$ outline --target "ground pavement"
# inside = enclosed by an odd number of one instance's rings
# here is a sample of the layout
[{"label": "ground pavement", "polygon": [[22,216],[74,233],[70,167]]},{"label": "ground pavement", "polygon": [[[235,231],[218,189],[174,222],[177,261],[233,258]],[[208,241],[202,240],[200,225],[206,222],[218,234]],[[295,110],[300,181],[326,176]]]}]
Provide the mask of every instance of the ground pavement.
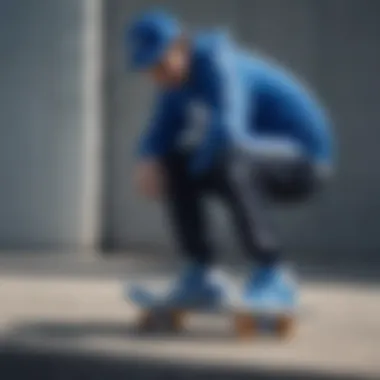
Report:
[{"label": "ground pavement", "polygon": [[[158,287],[167,283],[171,270],[169,266],[152,262],[130,255],[128,259],[117,257],[106,262],[92,255],[58,254],[24,254],[0,255],[0,375],[3,379],[13,379],[35,377],[39,379],[116,379],[120,378],[181,379],[217,377],[221,379],[292,379],[380,379],[380,283],[363,276],[359,279],[304,273],[300,321],[296,336],[290,342],[279,342],[273,339],[263,338],[248,342],[240,342],[235,336],[224,318],[198,317],[190,321],[189,331],[179,335],[137,335],[133,325],[138,311],[121,297],[122,280],[135,280]],[[239,280],[239,268],[230,272],[232,281]]]}]

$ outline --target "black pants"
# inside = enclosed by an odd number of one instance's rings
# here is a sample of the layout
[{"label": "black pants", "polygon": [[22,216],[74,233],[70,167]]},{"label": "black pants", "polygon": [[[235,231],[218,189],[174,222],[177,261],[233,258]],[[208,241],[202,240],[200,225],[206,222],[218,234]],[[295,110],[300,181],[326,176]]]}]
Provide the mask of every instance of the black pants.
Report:
[{"label": "black pants", "polygon": [[300,158],[288,160],[272,160],[268,162],[259,162],[249,157],[241,155],[235,156],[225,156],[221,159],[203,175],[197,177],[189,172],[189,161],[191,153],[177,152],[166,157],[164,161],[168,182],[167,201],[169,220],[172,225],[175,239],[180,249],[191,261],[209,265],[213,260],[213,253],[206,224],[206,209],[203,201],[205,196],[218,196],[230,210],[233,224],[246,254],[260,264],[270,264],[279,259],[280,246],[268,219],[267,213],[264,209],[266,201],[283,202],[300,201],[309,197],[316,190],[318,181],[312,166],[308,161]]}]

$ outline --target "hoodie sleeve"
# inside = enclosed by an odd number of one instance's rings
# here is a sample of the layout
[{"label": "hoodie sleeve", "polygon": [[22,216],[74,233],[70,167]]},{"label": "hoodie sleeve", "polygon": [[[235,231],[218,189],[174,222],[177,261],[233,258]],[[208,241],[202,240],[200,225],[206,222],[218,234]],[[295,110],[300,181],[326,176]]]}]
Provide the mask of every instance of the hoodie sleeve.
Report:
[{"label": "hoodie sleeve", "polygon": [[219,153],[219,151],[225,147],[229,140],[234,139],[236,134],[247,134],[247,110],[248,102],[247,87],[243,82],[243,75],[239,71],[238,59],[229,41],[222,40],[215,44],[214,48],[210,50],[203,60],[201,67],[202,73],[205,83],[208,103],[211,110],[211,119],[207,129],[205,137],[194,157],[191,163],[191,169],[193,173],[200,174],[212,165],[213,161]]},{"label": "hoodie sleeve", "polygon": [[140,158],[160,158],[169,152],[173,147],[176,141],[176,139],[183,123],[183,113],[178,98],[171,93],[163,93],[158,95],[155,104],[152,118],[147,128],[142,134],[138,143],[137,152],[137,156]]}]

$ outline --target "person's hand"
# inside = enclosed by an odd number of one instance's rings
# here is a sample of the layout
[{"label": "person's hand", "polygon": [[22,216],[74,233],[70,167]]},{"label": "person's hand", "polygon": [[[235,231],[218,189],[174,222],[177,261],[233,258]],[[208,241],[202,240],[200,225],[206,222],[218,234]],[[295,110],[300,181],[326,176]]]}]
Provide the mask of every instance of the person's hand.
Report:
[{"label": "person's hand", "polygon": [[157,199],[161,197],[164,189],[164,176],[163,169],[160,163],[157,160],[152,159],[148,160],[145,160],[138,162],[135,172],[135,182],[137,187],[140,194],[148,198],[153,199]]}]

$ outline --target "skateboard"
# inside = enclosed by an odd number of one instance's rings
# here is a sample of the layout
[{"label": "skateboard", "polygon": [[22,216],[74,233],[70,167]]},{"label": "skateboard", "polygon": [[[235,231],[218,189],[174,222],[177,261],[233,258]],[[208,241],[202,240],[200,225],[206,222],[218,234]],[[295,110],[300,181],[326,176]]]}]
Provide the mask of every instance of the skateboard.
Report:
[{"label": "skateboard", "polygon": [[263,334],[270,333],[280,339],[286,339],[292,336],[296,325],[296,313],[295,309],[269,308],[249,309],[237,303],[227,306],[227,304],[209,305],[205,305],[201,307],[178,306],[174,308],[163,303],[156,296],[143,288],[132,286],[127,289],[126,297],[141,311],[137,321],[137,330],[142,333],[147,332],[167,331],[173,333],[180,333],[186,329],[186,322],[188,317],[195,314],[209,314],[226,315],[230,320],[236,336],[241,339],[250,339]]}]

